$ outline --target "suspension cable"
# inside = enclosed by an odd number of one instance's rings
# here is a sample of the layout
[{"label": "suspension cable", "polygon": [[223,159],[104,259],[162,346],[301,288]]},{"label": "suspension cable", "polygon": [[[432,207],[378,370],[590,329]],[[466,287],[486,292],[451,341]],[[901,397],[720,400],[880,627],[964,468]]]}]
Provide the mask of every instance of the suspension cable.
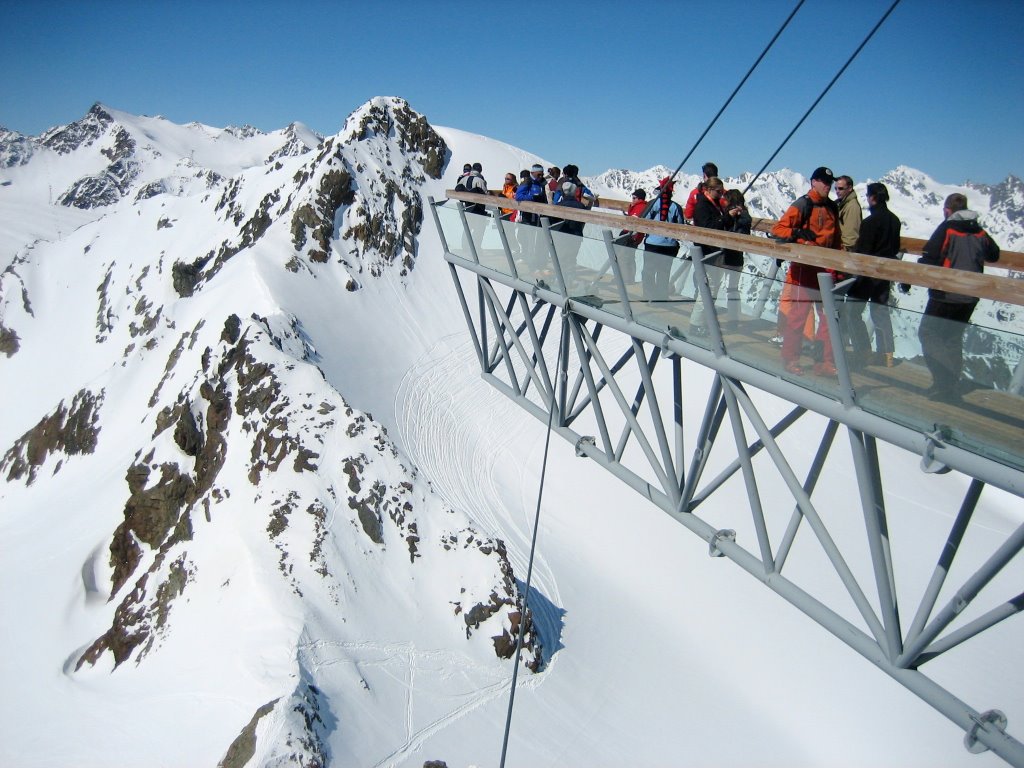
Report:
[{"label": "suspension cable", "polygon": [[751,180],[743,192],[745,196],[753,186],[755,182],[784,147],[819,103],[862,50],[897,6],[901,0],[895,0],[892,4],[820,94],[774,152]]},{"label": "suspension cable", "polygon": [[[751,66],[745,75],[709,123],[686,155],[673,172],[669,178],[669,184],[671,184],[714,125],[764,58],[806,0],[798,0],[797,4]],[[655,203],[656,197],[650,201],[644,211],[644,217]]]},{"label": "suspension cable", "polygon": [[739,83],[693,145],[687,154],[677,167],[670,178],[673,180],[712,128],[757,67],[761,62],[806,0],[799,0],[797,4],[772,38],[765,47]]},{"label": "suspension cable", "polygon": [[[525,587],[523,594],[523,606],[520,620],[516,651],[500,760],[500,768],[504,768],[509,737],[518,675],[527,619],[528,598],[531,586],[541,507],[554,414],[556,410],[556,389],[552,385],[551,400],[534,521]],[[559,346],[557,366],[558,375],[563,375],[562,368],[567,336],[566,328],[567,318],[563,309],[563,321]]]}]

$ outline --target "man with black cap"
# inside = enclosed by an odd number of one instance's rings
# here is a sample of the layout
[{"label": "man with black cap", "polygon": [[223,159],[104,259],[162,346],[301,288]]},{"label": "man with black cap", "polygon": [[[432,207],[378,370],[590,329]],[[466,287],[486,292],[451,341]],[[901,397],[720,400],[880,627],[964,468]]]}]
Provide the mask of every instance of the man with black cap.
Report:
[{"label": "man with black cap", "polygon": [[[835,375],[836,370],[832,358],[832,347],[820,299],[817,277],[823,268],[791,261],[787,279],[793,284],[792,300],[786,310],[783,328],[782,360],[786,371],[794,375],[802,375],[804,371],[799,362],[805,323],[813,305],[818,315],[818,327],[814,338],[822,344],[822,359],[813,367],[816,375]],[[787,242],[837,249],[842,248],[837,204],[828,196],[835,179],[830,167],[817,167],[811,175],[811,189],[792,204],[773,228],[772,235]]]}]

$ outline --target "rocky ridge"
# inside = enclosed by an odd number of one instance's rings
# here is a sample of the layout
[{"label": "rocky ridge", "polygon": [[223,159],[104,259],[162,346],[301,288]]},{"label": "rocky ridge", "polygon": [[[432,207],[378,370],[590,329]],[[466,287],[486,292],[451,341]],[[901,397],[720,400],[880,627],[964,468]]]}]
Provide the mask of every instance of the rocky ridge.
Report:
[{"label": "rocky ridge", "polygon": [[[78,176],[52,208],[73,211],[80,225],[61,236],[24,243],[0,280],[0,316],[8,359],[24,367],[51,343],[39,329],[88,323],[88,355],[107,364],[96,385],[62,400],[3,451],[0,498],[55,487],[85,466],[106,466],[118,479],[116,521],[81,567],[85,601],[73,611],[97,631],[66,654],[63,671],[69,678],[142,667],[166,652],[197,605],[209,600],[244,601],[247,582],[257,578],[216,553],[225,537],[244,536],[254,560],[270,563],[264,588],[285,593],[297,616],[311,603],[323,626],[309,632],[343,639],[374,610],[375,576],[424,621],[497,662],[513,656],[521,623],[526,623],[524,665],[535,671],[543,665],[542,641],[522,607],[522,597],[503,543],[477,531],[464,514],[445,507],[372,416],[356,411],[326,382],[298,317],[263,306],[260,291],[232,291],[233,312],[194,314],[229,266],[236,279],[254,274],[254,262],[283,272],[282,281],[328,277],[353,290],[390,272],[402,280],[415,266],[425,204],[420,189],[443,172],[450,152],[424,118],[398,99],[375,99],[351,115],[343,131],[311,150],[308,131],[295,124],[278,137],[247,130],[223,130],[210,140],[277,147],[248,153],[256,162],[224,174],[196,153],[176,157],[159,137],[164,130],[190,131],[201,147],[210,129],[151,122],[153,136],[146,136],[135,119],[97,105],[79,122],[50,131],[34,147],[70,167],[99,166],[99,172]],[[224,742],[226,765],[248,750],[306,760],[322,759],[332,704],[319,690],[314,665],[297,652],[298,683],[275,700],[254,702],[252,727]],[[33,277],[45,268],[72,270],[85,289],[63,284],[54,290],[77,297],[66,310]],[[443,573],[443,599],[419,585]],[[271,736],[256,732],[256,724],[272,721]]]}]

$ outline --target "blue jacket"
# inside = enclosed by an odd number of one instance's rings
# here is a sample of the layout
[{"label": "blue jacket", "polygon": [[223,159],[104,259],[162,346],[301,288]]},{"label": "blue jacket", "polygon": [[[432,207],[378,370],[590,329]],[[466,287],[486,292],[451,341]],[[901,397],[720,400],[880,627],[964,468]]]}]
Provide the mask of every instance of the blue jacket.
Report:
[{"label": "blue jacket", "polygon": [[[669,205],[668,214],[666,221],[668,223],[685,224],[682,210],[676,202],[672,201]],[[651,245],[666,246],[678,245],[678,240],[654,234],[648,234],[645,241]],[[654,220],[660,220],[660,204],[656,199],[655,203],[643,218]]]},{"label": "blue jacket", "polygon": [[543,203],[547,203],[546,191],[546,187],[543,180],[536,180],[532,178],[530,180],[522,182],[517,188],[515,194],[516,201],[527,201]]}]

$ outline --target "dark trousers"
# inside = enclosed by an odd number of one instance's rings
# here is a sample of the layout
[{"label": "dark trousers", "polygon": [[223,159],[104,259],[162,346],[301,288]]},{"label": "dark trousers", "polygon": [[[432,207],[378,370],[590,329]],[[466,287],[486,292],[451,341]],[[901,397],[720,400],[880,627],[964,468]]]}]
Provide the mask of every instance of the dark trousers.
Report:
[{"label": "dark trousers", "polygon": [[655,254],[651,257],[645,255],[642,273],[643,289],[644,298],[651,300],[663,300],[668,298],[670,273],[673,261],[671,257],[675,257],[679,251],[679,244],[669,245],[657,245],[645,243],[644,250],[646,254]]},{"label": "dark trousers", "polygon": [[963,341],[968,324],[977,302],[950,302],[929,297],[919,328],[918,334],[925,363],[931,374],[934,388],[955,390],[961,376],[963,365]]}]

